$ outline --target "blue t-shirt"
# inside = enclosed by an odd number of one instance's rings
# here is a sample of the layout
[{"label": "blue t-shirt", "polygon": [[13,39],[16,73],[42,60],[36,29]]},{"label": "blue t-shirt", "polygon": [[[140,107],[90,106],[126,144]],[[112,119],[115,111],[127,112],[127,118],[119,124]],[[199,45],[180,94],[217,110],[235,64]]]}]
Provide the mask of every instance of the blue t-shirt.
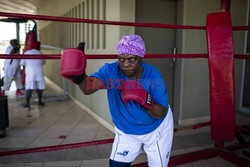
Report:
[{"label": "blue t-shirt", "polygon": [[[164,118],[157,119],[152,117],[147,113],[146,109],[136,102],[131,100],[127,103],[123,102],[121,94],[121,89],[122,81],[130,79],[120,70],[118,62],[112,63],[107,63],[103,66],[96,72],[90,75],[91,77],[95,77],[102,80],[107,90],[107,94],[109,105],[110,110],[113,122],[117,128],[127,134],[140,135],[146,134],[151,132],[157,128],[160,125]],[[152,97],[153,100],[163,106],[168,110],[168,97],[166,87],[164,81],[160,72],[157,68],[142,61],[142,65],[144,69],[140,79],[137,80],[145,89]]]}]

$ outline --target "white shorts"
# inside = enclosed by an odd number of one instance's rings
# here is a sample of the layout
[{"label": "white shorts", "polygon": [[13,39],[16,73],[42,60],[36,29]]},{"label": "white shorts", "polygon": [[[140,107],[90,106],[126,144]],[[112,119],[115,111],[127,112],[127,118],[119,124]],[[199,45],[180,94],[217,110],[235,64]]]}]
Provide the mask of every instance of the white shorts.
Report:
[{"label": "white shorts", "polygon": [[112,147],[112,151],[110,157],[110,159],[115,161],[128,163],[134,161],[139,154],[143,152],[147,154],[148,163],[149,167],[167,167],[170,155],[170,150],[171,152],[174,131],[173,130],[174,126],[173,125],[173,118],[171,109],[169,106],[168,112],[166,117],[157,129],[150,133],[143,135],[132,135],[126,134],[119,130],[120,129],[115,128],[115,133],[116,133],[114,141]]},{"label": "white shorts", "polygon": [[45,83],[42,81],[26,81],[25,84],[25,89],[28,90],[26,89],[35,90],[35,89],[44,90],[45,88]]}]

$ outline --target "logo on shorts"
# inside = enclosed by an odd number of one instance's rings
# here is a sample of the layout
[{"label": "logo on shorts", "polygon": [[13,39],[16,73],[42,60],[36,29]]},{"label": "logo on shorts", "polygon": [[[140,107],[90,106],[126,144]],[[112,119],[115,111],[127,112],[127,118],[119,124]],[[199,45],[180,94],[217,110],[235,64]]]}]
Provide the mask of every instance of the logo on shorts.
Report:
[{"label": "logo on shorts", "polygon": [[126,151],[126,150],[122,152],[117,152],[118,155],[122,155],[124,158],[127,154],[128,156],[129,151]]}]

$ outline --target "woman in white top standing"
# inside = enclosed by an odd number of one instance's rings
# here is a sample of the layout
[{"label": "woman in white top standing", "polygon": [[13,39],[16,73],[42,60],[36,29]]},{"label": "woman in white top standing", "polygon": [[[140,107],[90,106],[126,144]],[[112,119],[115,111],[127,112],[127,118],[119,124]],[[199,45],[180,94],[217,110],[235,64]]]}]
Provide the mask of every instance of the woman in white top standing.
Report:
[{"label": "woman in white top standing", "polygon": [[[30,109],[30,99],[32,95],[32,91],[35,89],[38,97],[38,105],[43,106],[44,104],[42,101],[43,90],[45,89],[44,71],[43,66],[44,64],[45,66],[46,60],[44,59],[22,59],[20,63],[20,64],[24,66],[25,72],[26,77],[25,77],[26,103],[24,107],[28,110]],[[40,42],[37,41],[27,42],[26,52],[25,50],[24,55],[31,54],[42,54],[42,52],[40,52]]]}]

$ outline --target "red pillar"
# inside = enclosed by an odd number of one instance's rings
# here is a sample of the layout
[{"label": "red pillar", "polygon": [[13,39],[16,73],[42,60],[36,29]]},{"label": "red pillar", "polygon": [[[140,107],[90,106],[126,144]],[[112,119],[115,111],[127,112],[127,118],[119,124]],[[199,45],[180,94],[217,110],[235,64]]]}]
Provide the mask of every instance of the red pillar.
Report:
[{"label": "red pillar", "polygon": [[207,37],[209,60],[209,67],[210,89],[210,105],[211,127],[211,135],[212,139],[218,142],[221,142],[234,140],[235,136],[235,96],[234,73],[234,62],[233,39],[233,34],[232,30],[231,17],[229,12],[220,12],[216,13],[208,14],[207,19]]},{"label": "red pillar", "polygon": [[221,7],[220,5],[221,9],[221,12],[230,12],[231,0],[221,0]]}]

